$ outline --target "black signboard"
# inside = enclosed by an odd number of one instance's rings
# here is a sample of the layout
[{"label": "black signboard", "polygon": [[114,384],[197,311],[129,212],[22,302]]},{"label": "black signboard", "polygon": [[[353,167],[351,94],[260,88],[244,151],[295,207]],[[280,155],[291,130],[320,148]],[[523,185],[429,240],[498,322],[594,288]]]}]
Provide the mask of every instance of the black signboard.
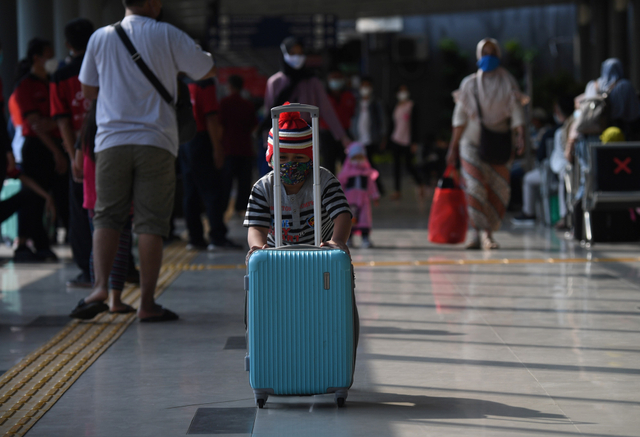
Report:
[{"label": "black signboard", "polygon": [[316,14],[312,15],[294,15],[272,16],[244,15],[220,15],[218,19],[218,25],[212,25],[209,29],[209,36],[211,47],[218,50],[230,50],[247,48],[276,47],[288,36],[295,36],[300,38],[308,48],[319,50],[335,47],[336,43],[336,16],[329,14]]}]

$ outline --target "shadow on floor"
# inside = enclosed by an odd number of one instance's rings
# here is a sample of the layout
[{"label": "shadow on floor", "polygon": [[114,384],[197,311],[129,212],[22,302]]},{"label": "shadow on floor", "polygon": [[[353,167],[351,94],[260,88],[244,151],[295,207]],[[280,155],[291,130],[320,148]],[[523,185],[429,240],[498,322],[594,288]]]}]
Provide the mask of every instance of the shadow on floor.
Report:
[{"label": "shadow on floor", "polygon": [[463,333],[454,333],[449,331],[441,330],[412,329],[405,329],[393,327],[384,327],[364,326],[360,326],[360,334],[410,334],[423,335],[454,336],[467,335]]},{"label": "shadow on floor", "polygon": [[513,406],[497,402],[480,399],[449,397],[437,397],[375,392],[369,393],[354,391],[350,393],[352,397],[365,395],[372,400],[366,402],[356,401],[348,401],[347,406],[354,409],[367,408],[367,414],[375,415],[378,410],[380,414],[413,419],[479,419],[491,416],[530,419],[542,419],[547,423],[570,422],[566,415],[545,413],[527,408]]}]

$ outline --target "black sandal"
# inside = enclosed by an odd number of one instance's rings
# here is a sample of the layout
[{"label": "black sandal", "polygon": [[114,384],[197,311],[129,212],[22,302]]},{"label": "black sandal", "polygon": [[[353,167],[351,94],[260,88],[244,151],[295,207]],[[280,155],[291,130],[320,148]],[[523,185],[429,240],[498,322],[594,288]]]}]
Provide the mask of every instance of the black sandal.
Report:
[{"label": "black sandal", "polygon": [[127,314],[132,313],[137,311],[135,308],[127,304],[123,304],[125,308],[120,310],[114,311],[109,311],[109,314]]},{"label": "black sandal", "polygon": [[109,306],[103,302],[94,302],[86,303],[84,299],[81,299],[74,310],[70,313],[69,317],[84,320],[88,320],[92,319],[96,316],[101,313],[109,310]]},{"label": "black sandal", "polygon": [[179,316],[175,313],[167,309],[163,308],[163,312],[161,315],[142,318],[139,321],[143,323],[148,323],[161,322],[178,320]]}]

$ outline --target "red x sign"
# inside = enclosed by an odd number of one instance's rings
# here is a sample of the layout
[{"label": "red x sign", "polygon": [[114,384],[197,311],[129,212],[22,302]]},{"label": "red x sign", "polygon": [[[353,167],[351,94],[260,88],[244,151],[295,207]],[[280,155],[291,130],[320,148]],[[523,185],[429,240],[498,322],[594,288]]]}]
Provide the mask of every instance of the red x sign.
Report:
[{"label": "red x sign", "polygon": [[629,157],[622,161],[618,158],[614,158],[614,162],[616,163],[618,167],[614,170],[614,174],[617,174],[621,172],[621,171],[625,171],[626,173],[631,174],[632,173],[629,167],[627,166],[629,165],[631,161],[631,157]]}]

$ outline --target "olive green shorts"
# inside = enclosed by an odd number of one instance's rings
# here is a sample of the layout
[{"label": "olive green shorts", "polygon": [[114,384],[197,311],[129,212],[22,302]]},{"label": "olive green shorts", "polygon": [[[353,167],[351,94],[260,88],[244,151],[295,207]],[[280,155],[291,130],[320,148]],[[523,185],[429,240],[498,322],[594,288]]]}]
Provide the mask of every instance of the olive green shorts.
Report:
[{"label": "olive green shorts", "polygon": [[175,186],[175,158],[170,152],[155,146],[123,145],[113,147],[96,153],[96,188],[97,198],[93,223],[96,229],[104,228],[121,230],[129,216],[133,205],[133,231],[139,234],[151,234],[166,237],[170,231],[170,222],[174,204]]}]

